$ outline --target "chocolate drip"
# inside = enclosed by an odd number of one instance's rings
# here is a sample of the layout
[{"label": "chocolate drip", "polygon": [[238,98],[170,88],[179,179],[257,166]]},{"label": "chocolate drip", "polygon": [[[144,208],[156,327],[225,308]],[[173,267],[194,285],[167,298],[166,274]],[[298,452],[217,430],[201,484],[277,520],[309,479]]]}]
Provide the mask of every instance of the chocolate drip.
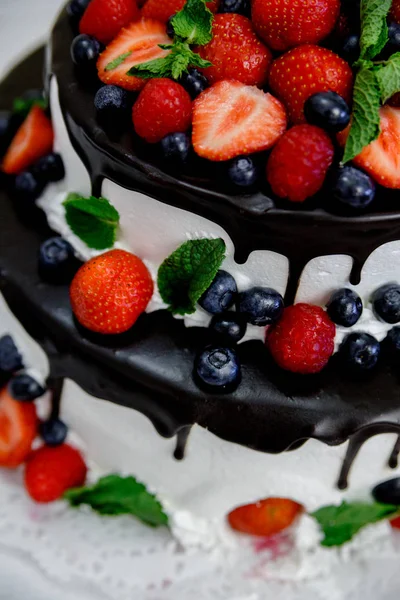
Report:
[{"label": "chocolate drip", "polygon": [[174,453],[174,458],[179,461],[184,459],[186,451],[186,447],[191,430],[192,426],[188,426],[181,429],[177,434],[177,440],[176,447]]},{"label": "chocolate drip", "polygon": [[50,391],[52,395],[51,402],[51,409],[50,418],[55,419],[59,418],[60,412],[61,399],[64,383],[64,379],[60,378],[53,378],[50,376],[47,381],[47,387]]},{"label": "chocolate drip", "polygon": [[396,469],[398,466],[398,459],[400,452],[400,434],[399,436],[394,447],[389,459],[388,466],[392,469]]}]

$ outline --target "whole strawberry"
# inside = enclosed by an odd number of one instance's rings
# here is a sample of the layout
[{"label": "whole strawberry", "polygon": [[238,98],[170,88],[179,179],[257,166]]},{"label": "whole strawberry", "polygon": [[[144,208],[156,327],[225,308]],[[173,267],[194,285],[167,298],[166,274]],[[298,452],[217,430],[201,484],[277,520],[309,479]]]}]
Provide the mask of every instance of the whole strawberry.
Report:
[{"label": "whole strawberry", "polygon": [[103,334],[120,334],[131,328],[138,318],[144,311],[153,294],[153,281],[147,268],[137,256],[122,250],[111,250],[98,257],[91,259],[79,269],[71,284],[70,291],[70,298],[73,312],[80,324],[92,331]]},{"label": "whole strawberry", "polygon": [[389,15],[390,19],[395,22],[399,24],[400,24],[400,0],[393,0],[392,3],[391,9]]},{"label": "whole strawberry", "polygon": [[283,531],[292,525],[304,510],[304,507],[291,499],[281,498],[268,498],[257,502],[257,503],[241,506],[230,512],[228,516],[228,521],[230,525],[234,530],[250,535],[264,537],[275,535]]},{"label": "whole strawberry", "polygon": [[282,319],[270,329],[267,335],[267,345],[276,363],[282,368],[292,372],[303,374],[312,374],[320,372],[327,364],[334,351],[334,343],[336,328],[324,310],[317,306],[300,303],[285,309]]},{"label": "whole strawberry", "polygon": [[291,121],[296,124],[305,122],[304,111],[304,103],[313,94],[326,91],[333,91],[343,97],[346,101],[350,103],[353,84],[353,73],[348,63],[330,50],[310,44],[295,48],[286,53],[273,62],[270,72],[269,81],[271,89],[283,102],[288,110]]},{"label": "whole strawberry", "polygon": [[192,118],[192,103],[191,98],[187,91],[178,83],[166,78],[158,78],[149,81],[141,92],[133,108],[133,123],[136,133],[145,140],[150,143],[157,143],[166,136],[171,133],[184,132],[190,127]]},{"label": "whole strawberry", "polygon": [[82,456],[78,450],[66,444],[55,447],[43,446],[31,453],[26,464],[24,481],[26,489],[31,498],[39,503],[48,503],[60,499],[67,490],[74,487],[79,487],[83,485],[85,481],[87,473],[87,468]]},{"label": "whole strawberry", "polygon": [[[180,11],[184,6],[187,0],[147,0],[142,9],[142,17],[154,19],[166,23],[170,17]],[[212,0],[207,3],[207,7],[213,12],[217,11],[219,4],[219,0]]]},{"label": "whole strawberry", "polygon": [[319,191],[323,184],[328,170],[332,163],[334,155],[334,148],[330,138],[322,129],[312,125],[305,124],[295,126],[284,134],[273,149],[267,162],[267,179],[274,193],[281,198],[286,198],[293,202],[302,202]]},{"label": "whole strawberry", "polygon": [[135,0],[91,0],[80,22],[79,28],[81,34],[91,35],[104,44],[107,44],[114,39],[123,27],[140,18],[140,12]]},{"label": "whole strawberry", "polygon": [[213,39],[206,45],[201,47],[197,50],[202,58],[211,62],[213,66],[203,69],[203,72],[211,83],[225,79],[234,79],[249,85],[256,85],[261,87],[266,83],[270,64],[273,56],[270,51],[260,40],[255,33],[251,21],[242,15],[225,13],[216,15],[213,24]]},{"label": "whole strawberry", "polygon": [[333,29],[340,12],[340,0],[252,0],[252,20],[258,34],[273,50],[283,51],[295,46],[308,43],[317,43],[326,37]]}]

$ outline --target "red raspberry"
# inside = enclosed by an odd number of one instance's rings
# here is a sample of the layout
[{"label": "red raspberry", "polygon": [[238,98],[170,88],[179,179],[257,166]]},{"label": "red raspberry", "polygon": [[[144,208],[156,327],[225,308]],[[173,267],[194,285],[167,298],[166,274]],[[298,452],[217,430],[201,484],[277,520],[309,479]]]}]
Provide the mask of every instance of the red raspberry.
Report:
[{"label": "red raspberry", "polygon": [[167,78],[151,79],[143,89],[133,107],[133,122],[136,133],[150,143],[156,143],[160,141],[167,135],[171,133],[184,132],[190,127],[192,118],[192,104],[191,99],[187,91],[179,84]]},{"label": "red raspberry", "polygon": [[334,156],[334,147],[328,135],[321,129],[312,125],[298,125],[287,131],[280,139],[272,151],[267,164],[267,178],[275,194],[281,198],[286,198],[294,202],[302,202],[307,198],[317,193],[321,188]]},{"label": "red raspberry", "polygon": [[53,447],[43,446],[32,453],[27,462],[25,472],[25,486],[32,499],[40,503],[45,503],[52,502],[61,498],[65,491],[71,488],[82,486],[85,482],[87,471],[86,465],[79,451],[65,443],[57,447]]},{"label": "red raspberry", "polygon": [[334,350],[335,326],[322,308],[312,305],[300,303],[285,309],[282,319],[268,331],[266,343],[276,363],[282,368],[296,373],[311,374],[320,372],[326,365]]}]

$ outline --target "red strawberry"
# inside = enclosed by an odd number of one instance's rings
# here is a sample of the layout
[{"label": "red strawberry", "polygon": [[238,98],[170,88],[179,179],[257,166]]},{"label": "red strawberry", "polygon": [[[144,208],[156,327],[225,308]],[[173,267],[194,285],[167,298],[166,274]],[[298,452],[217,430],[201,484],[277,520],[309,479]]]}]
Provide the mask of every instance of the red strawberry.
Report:
[{"label": "red strawberry", "polygon": [[241,506],[232,511],[228,516],[228,522],[233,529],[240,532],[255,536],[266,537],[278,534],[292,525],[304,510],[303,506],[289,499],[281,498],[268,498],[252,504]]},{"label": "red strawberry", "polygon": [[0,391],[0,466],[13,468],[22,464],[30,452],[32,444],[36,436],[37,432],[38,420],[34,403],[24,403],[16,401],[11,397],[6,389]]},{"label": "red strawberry", "polygon": [[90,35],[94,37],[104,44],[110,43],[118,34],[122,28],[128,25],[132,22],[140,19],[140,11],[135,0],[91,0],[80,22],[80,33]]},{"label": "red strawberry", "polygon": [[28,459],[25,471],[25,486],[30,497],[37,502],[42,503],[47,503],[55,501],[61,498],[68,489],[81,486],[85,483],[87,472],[87,467],[79,451],[65,443],[57,447],[53,447],[43,446],[32,453]]},{"label": "red strawberry", "polygon": [[[396,108],[386,105],[380,109],[380,124],[381,132],[379,138],[366,147],[362,151],[353,161],[356,165],[360,167],[372,176],[376,182],[385,187],[395,189],[400,189],[400,108]],[[339,142],[344,145],[348,135],[349,127],[338,135]]]},{"label": "red strawberry", "polygon": [[79,269],[71,284],[70,291],[70,297],[73,311],[77,319],[83,326],[92,331],[104,334],[118,334],[126,331],[131,328],[138,318],[144,311],[153,293],[153,282],[146,266],[137,256],[122,250],[111,250],[98,257],[91,259]]},{"label": "red strawberry", "polygon": [[285,131],[287,123],[285,110],[282,104],[271,95],[260,90],[256,87],[248,86],[236,81],[220,81],[200,94],[194,103],[193,120],[193,144],[195,152],[202,157],[214,161],[225,161],[240,155],[245,155],[265,150],[273,146]]},{"label": "red strawberry", "polygon": [[400,516],[390,520],[390,523],[391,527],[397,530],[400,529]]},{"label": "red strawberry", "polygon": [[213,66],[203,70],[211,84],[224,79],[235,79],[249,85],[263,86],[266,82],[272,57],[270,50],[260,41],[254,31],[251,21],[245,17],[238,14],[216,14],[213,25],[213,39],[207,45],[197,48],[201,57],[211,62]]},{"label": "red strawberry", "polygon": [[353,81],[352,71],[347,62],[328,49],[312,45],[304,45],[290,51],[275,60],[271,67],[269,81],[272,90],[284,103],[288,110],[290,119],[296,124],[305,122],[303,110],[305,101],[312,95],[318,92],[333,91],[339,94],[349,102],[351,98]]},{"label": "red strawberry", "polygon": [[[165,23],[169,20],[169,18],[179,11],[184,7],[186,0],[147,0],[142,10],[142,17],[156,19]],[[207,7],[213,12],[217,11],[219,4],[219,0],[212,0],[207,3]]]},{"label": "red strawberry", "polygon": [[317,43],[324,38],[333,30],[340,11],[340,0],[252,0],[252,19],[255,29],[268,46],[275,50],[283,51],[295,46],[307,43]]},{"label": "red strawberry", "polygon": [[[159,44],[171,44],[171,39],[167,36],[165,25],[157,21],[144,19],[125,27],[100,56],[97,63],[98,75],[102,83],[116,85],[130,91],[138,91],[144,87],[146,80],[134,76],[126,75],[129,69],[138,64],[165,57],[170,51],[160,49]],[[120,59],[115,67],[111,64],[117,59]]]},{"label": "red strawberry", "polygon": [[133,122],[136,133],[145,140],[150,143],[154,143],[158,142],[170,133],[180,132],[184,132],[190,127],[192,116],[192,102],[189,94],[181,85],[176,82],[166,78],[151,79],[141,92],[133,108]]},{"label": "red strawberry", "polygon": [[4,172],[8,174],[16,174],[24,170],[29,167],[39,159],[52,151],[54,136],[51,123],[41,108],[37,106],[33,106],[27,117],[17,132],[5,156],[1,167]]},{"label": "red strawberry", "polygon": [[332,163],[334,155],[334,148],[330,138],[321,128],[311,125],[306,124],[295,126],[284,134],[273,149],[267,164],[267,178],[275,194],[281,198],[286,198],[294,202],[302,202],[307,198],[317,193],[322,187],[328,170]]},{"label": "red strawberry", "polygon": [[390,19],[395,22],[399,24],[400,24],[400,0],[393,0],[392,3],[391,9],[389,15]]},{"label": "red strawberry", "polygon": [[327,314],[322,308],[312,305],[299,303],[285,309],[282,319],[269,330],[266,342],[275,361],[281,368],[294,372],[304,374],[310,374],[320,372],[327,364],[334,351],[335,326],[330,320]]}]

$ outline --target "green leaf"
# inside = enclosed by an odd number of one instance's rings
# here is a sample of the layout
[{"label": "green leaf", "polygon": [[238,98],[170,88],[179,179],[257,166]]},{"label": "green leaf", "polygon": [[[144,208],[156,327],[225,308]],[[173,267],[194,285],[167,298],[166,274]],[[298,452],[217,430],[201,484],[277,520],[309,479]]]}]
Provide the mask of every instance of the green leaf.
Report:
[{"label": "green leaf", "polygon": [[172,25],[176,36],[185,40],[187,43],[197,45],[204,45],[210,42],[212,38],[212,33],[213,15],[206,5],[206,0],[187,0],[182,10],[178,12],[172,20]]},{"label": "green leaf", "polygon": [[64,202],[66,220],[73,233],[86,243],[87,246],[93,249],[102,250],[110,248],[114,245],[116,237],[116,233],[119,223],[119,214],[106,198],[85,198],[77,194],[69,194],[67,198]]},{"label": "green leaf", "polygon": [[388,518],[399,512],[399,507],[392,505],[385,505],[377,503],[360,503],[362,502],[350,503],[344,502],[339,506],[327,506],[322,508],[311,514],[318,522],[324,534],[322,545],[327,547],[340,546],[352,539],[354,535],[366,526]]},{"label": "green leaf", "polygon": [[106,65],[108,66],[105,67],[105,71],[110,71],[116,68],[122,64],[126,59],[132,55],[132,51],[128,51],[128,52],[122,54]]},{"label": "green leaf", "polygon": [[361,58],[373,59],[384,47],[388,40],[387,16],[393,0],[361,0],[361,35],[360,40]]},{"label": "green leaf", "polygon": [[47,100],[44,98],[27,98],[19,97],[14,99],[13,106],[13,113],[22,115],[23,116],[27,116],[33,107],[33,106],[37,106],[43,110],[47,110],[48,106]]},{"label": "green leaf", "polygon": [[353,101],[353,112],[351,128],[347,140],[343,160],[343,164],[356,157],[362,150],[379,136],[380,130],[380,115],[379,115],[381,91],[376,72],[368,66],[362,66],[355,79]]},{"label": "green leaf", "polygon": [[381,101],[384,103],[395,94],[400,91],[400,52],[392,55],[389,59],[376,73],[377,78],[381,89]]},{"label": "green leaf", "polygon": [[196,304],[204,292],[208,289],[215,277],[225,257],[225,242],[221,239],[200,239],[187,241],[165,260],[160,267],[158,273],[158,285],[161,296],[164,302],[169,305],[169,310],[175,314],[192,314],[196,309]]},{"label": "green leaf", "polygon": [[136,65],[129,70],[127,74],[133,76],[146,79],[157,77],[170,77],[174,79],[180,79],[183,73],[188,70],[190,66],[194,66],[206,68],[213,64],[203,59],[199,55],[192,51],[188,44],[177,40],[172,46],[160,45],[164,49],[171,49],[171,52],[163,58],[159,58],[148,62]]},{"label": "green leaf", "polygon": [[100,514],[112,516],[123,515],[132,515],[144,523],[153,527],[168,525],[168,518],[156,496],[148,492],[145,486],[137,481],[134,477],[122,477],[118,475],[110,475],[100,479],[93,487],[85,487],[70,489],[64,495],[64,499],[69,502],[72,507],[77,507],[81,505],[87,505]]}]

